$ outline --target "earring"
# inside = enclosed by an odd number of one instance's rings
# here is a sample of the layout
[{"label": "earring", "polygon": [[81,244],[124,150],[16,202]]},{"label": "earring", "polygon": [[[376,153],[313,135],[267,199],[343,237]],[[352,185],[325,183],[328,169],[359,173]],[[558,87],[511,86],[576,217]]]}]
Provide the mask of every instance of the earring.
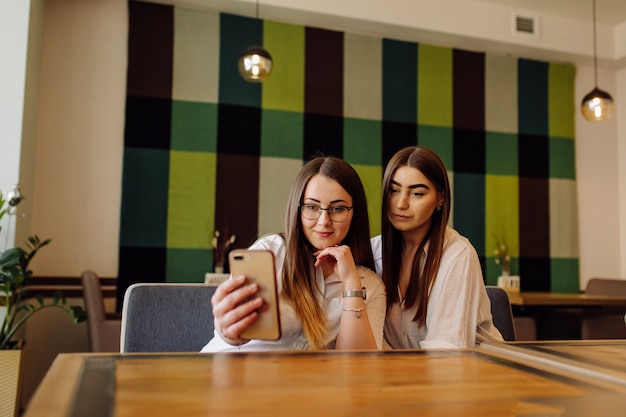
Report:
[{"label": "earring", "polygon": [[442,204],[441,204],[437,207],[437,211],[441,211],[442,207]]}]

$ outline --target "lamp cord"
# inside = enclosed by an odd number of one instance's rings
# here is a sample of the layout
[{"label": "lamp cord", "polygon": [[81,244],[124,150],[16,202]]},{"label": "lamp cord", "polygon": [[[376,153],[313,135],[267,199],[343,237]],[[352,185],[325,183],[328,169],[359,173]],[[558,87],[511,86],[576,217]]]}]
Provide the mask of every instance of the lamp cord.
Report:
[{"label": "lamp cord", "polygon": [[597,71],[598,73],[597,57],[597,50],[596,29],[596,0],[593,0],[593,31],[594,53],[594,73],[595,85],[597,89],[598,83],[598,78]]}]

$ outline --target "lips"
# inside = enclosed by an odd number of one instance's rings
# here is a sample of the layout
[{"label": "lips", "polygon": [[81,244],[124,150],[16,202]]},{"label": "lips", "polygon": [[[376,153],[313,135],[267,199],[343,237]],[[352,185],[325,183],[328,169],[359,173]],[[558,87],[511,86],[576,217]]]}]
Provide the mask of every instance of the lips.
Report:
[{"label": "lips", "polygon": [[399,214],[392,214],[393,218],[400,220],[407,220],[411,218],[408,216],[403,215]]},{"label": "lips", "polygon": [[323,238],[327,238],[331,236],[334,233],[330,232],[326,232],[316,231],[314,232],[319,236]]}]

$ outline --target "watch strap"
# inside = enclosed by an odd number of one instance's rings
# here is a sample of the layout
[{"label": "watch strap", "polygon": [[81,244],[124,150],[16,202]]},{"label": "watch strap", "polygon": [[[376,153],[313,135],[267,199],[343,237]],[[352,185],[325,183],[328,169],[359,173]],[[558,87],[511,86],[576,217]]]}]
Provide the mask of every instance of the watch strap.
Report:
[{"label": "watch strap", "polygon": [[365,301],[366,297],[366,291],[365,287],[362,287],[362,290],[345,290],[343,293],[343,297],[360,297],[364,299]]}]

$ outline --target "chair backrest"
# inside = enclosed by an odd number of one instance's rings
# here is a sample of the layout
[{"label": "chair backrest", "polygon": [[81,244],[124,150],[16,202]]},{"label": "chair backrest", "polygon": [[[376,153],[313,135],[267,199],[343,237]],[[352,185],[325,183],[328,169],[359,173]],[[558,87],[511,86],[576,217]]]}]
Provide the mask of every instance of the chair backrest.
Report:
[{"label": "chair backrest", "polygon": [[512,311],[508,295],[504,289],[496,286],[485,286],[491,303],[491,311],[495,327],[499,330],[505,341],[515,341],[516,337]]},{"label": "chair backrest", "polygon": [[84,271],[81,276],[85,309],[88,316],[87,323],[90,348],[92,352],[119,352],[120,348],[120,339],[121,319],[108,319],[105,309],[103,296],[98,275],[92,271]]},{"label": "chair backrest", "polygon": [[204,282],[205,284],[209,284],[217,286],[218,285],[229,278],[231,274],[223,273],[206,273]]},{"label": "chair backrest", "polygon": [[211,300],[216,288],[215,285],[170,283],[140,283],[132,285],[126,290],[123,303],[122,316],[121,352],[199,352],[213,336],[214,327]]},{"label": "chair backrest", "polygon": [[[586,311],[581,323],[581,339],[622,339],[626,338],[626,325],[624,322],[624,311],[617,311],[613,310],[595,311]],[[602,278],[593,278],[588,281],[585,293],[592,295],[626,296],[626,280]]]},{"label": "chair backrest", "polygon": [[585,293],[590,294],[597,295],[601,295],[622,296],[626,297],[626,280],[617,279],[601,278],[591,278],[588,282]]}]

